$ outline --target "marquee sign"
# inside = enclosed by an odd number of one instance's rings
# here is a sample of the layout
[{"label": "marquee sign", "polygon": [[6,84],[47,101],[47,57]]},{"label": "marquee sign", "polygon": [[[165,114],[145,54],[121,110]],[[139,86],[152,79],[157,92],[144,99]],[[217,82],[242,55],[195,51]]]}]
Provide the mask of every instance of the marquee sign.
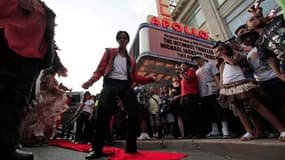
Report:
[{"label": "marquee sign", "polygon": [[177,32],[171,31],[168,32],[164,29],[160,30],[154,27],[143,27],[140,32],[140,38],[143,38],[143,40],[140,40],[140,53],[151,53],[158,56],[167,57],[181,61],[191,61],[192,56],[199,56],[203,57],[209,61],[214,61],[215,59],[212,48],[213,43],[207,40],[204,40],[183,34],[178,34]]},{"label": "marquee sign", "polygon": [[159,26],[165,28],[174,30],[178,32],[182,32],[188,35],[190,35],[207,40],[209,39],[209,37],[208,32],[204,31],[205,30],[200,30],[194,27],[190,27],[187,25],[186,25],[176,22],[171,21],[170,19],[166,18],[161,19],[155,16],[148,16],[148,22],[153,25]]}]

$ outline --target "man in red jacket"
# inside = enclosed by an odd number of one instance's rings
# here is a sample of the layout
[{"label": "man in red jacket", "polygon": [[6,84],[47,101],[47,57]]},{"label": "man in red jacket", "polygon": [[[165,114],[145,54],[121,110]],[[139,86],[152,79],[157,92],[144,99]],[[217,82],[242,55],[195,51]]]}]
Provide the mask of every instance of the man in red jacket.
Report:
[{"label": "man in red jacket", "polygon": [[18,131],[22,116],[28,105],[30,99],[31,91],[35,81],[39,74],[40,70],[51,65],[53,58],[55,54],[53,37],[54,33],[54,22],[55,14],[39,0],[1,0],[0,3],[0,104],[1,108],[0,117],[0,156],[10,160],[33,160],[33,154],[16,149],[18,142]]},{"label": "man in red jacket", "polygon": [[95,134],[94,138],[91,143],[92,143],[93,151],[85,159],[96,159],[104,156],[103,151],[104,142],[109,128],[110,120],[116,108],[116,100],[118,96],[121,99],[128,113],[128,124],[125,153],[133,154],[137,153],[136,137],[138,122],[138,104],[133,88],[131,88],[131,83],[136,82],[142,84],[150,83],[156,80],[153,78],[149,78],[138,76],[136,72],[135,61],[128,53],[126,47],[129,41],[129,34],[125,31],[119,31],[117,34],[116,39],[119,44],[118,48],[107,49],[102,58],[96,70],[91,78],[81,86],[85,89],[87,89],[102,76],[104,77],[103,89],[102,90],[100,96],[97,113],[97,118],[95,122]]}]

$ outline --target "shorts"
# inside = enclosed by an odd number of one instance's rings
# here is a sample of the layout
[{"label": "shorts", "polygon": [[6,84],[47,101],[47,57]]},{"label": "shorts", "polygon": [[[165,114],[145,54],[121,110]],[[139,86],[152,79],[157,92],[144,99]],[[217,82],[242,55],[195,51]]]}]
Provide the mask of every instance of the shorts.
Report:
[{"label": "shorts", "polygon": [[160,115],[160,117],[161,123],[174,123],[175,122],[175,118],[173,113],[168,113]]},{"label": "shorts", "polygon": [[160,116],[157,114],[151,114],[150,119],[150,126],[160,126],[161,122],[160,121]]},{"label": "shorts", "polygon": [[148,120],[150,115],[150,113],[147,108],[145,108],[142,106],[140,106],[139,113],[139,119],[142,120]]}]

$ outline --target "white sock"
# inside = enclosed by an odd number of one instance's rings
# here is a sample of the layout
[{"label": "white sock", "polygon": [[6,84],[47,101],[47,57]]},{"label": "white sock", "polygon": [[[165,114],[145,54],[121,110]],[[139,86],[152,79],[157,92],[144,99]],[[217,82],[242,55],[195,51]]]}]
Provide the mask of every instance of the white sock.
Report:
[{"label": "white sock", "polygon": [[211,123],[212,127],[212,131],[210,132],[214,133],[218,133],[218,128],[217,123]]},{"label": "white sock", "polygon": [[225,121],[220,122],[222,123],[222,131],[223,135],[229,135],[228,125],[229,124]]},{"label": "white sock", "polygon": [[228,123],[226,121],[222,121],[221,124],[222,124],[222,128],[228,129]]}]

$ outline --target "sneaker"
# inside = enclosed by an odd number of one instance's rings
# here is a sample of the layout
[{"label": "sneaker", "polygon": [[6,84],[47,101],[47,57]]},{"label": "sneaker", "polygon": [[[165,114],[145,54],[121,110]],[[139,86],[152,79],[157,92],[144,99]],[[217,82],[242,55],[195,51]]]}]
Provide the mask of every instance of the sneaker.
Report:
[{"label": "sneaker", "polygon": [[158,138],[158,133],[154,133],[153,136],[153,137]]},{"label": "sneaker", "polygon": [[207,137],[205,138],[221,138],[222,136],[220,132],[211,132],[205,136]]},{"label": "sneaker", "polygon": [[141,135],[136,139],[141,140],[146,140],[150,139],[149,135],[146,133],[141,133]]},{"label": "sneaker", "polygon": [[230,134],[228,129],[222,128],[222,133],[223,137],[221,138],[225,139],[229,139],[234,137]]},{"label": "sneaker", "polygon": [[226,128],[222,128],[222,134],[225,136],[230,135],[229,130]]},{"label": "sneaker", "polygon": [[166,136],[166,139],[172,139],[176,138],[172,135],[170,134]]}]

